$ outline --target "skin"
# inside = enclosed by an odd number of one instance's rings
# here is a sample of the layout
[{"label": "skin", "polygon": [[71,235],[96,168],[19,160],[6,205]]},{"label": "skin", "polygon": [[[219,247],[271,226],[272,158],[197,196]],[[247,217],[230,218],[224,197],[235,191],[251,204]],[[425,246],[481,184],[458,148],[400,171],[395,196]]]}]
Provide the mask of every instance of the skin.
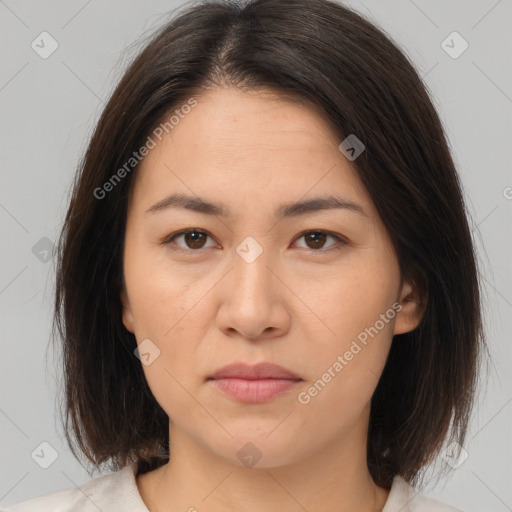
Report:
[{"label": "skin", "polygon": [[[143,369],[153,394],[170,418],[170,463],[136,478],[139,491],[150,512],[185,511],[296,512],[301,511],[381,511],[390,492],[374,484],[366,464],[366,446],[371,397],[384,367],[393,335],[415,329],[421,318],[418,296],[412,284],[401,281],[397,258],[385,227],[352,164],[338,149],[341,140],[313,108],[281,98],[269,90],[245,92],[230,88],[218,88],[196,97],[198,104],[143,158],[129,203],[124,252],[123,324],[140,342],[150,338],[161,354]],[[241,361],[251,363],[269,360],[294,372],[304,379],[293,388],[265,403],[243,404],[215,389],[206,379],[226,364]],[[299,403],[298,394],[309,389],[350,347],[357,335],[375,323],[396,301],[403,307],[308,404]],[[273,211],[282,204],[335,193],[362,206],[365,216],[346,209],[324,210],[277,221]],[[225,204],[232,212],[232,218],[206,215],[178,208],[146,213],[151,206],[172,193],[189,194]],[[248,263],[235,250],[247,236],[253,237],[264,250],[254,262]],[[244,465],[236,454],[248,442],[254,443],[262,457],[252,468]],[[180,236],[166,246],[161,243],[170,235],[188,227],[204,231],[209,236],[197,239]],[[312,243],[302,231],[322,230],[345,237],[346,244],[328,236]]]}]

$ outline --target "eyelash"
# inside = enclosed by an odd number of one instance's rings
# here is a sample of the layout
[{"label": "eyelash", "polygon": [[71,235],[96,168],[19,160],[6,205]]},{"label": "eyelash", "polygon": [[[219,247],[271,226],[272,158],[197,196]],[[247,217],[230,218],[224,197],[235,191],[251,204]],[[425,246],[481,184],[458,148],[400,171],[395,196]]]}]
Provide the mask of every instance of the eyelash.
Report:
[{"label": "eyelash", "polygon": [[[299,239],[308,234],[314,233],[317,234],[324,234],[337,240],[337,242],[341,242],[341,246],[336,247],[336,244],[326,249],[313,249],[303,248],[310,253],[324,253],[333,250],[338,250],[349,243],[347,240],[339,235],[325,230],[308,230],[300,233],[295,240]],[[189,233],[196,233],[205,235],[212,238],[209,233],[200,229],[191,228],[171,234],[160,243],[164,246],[170,246],[175,239]],[[187,252],[199,252],[203,249],[185,249],[181,247],[172,247],[172,251]]]}]

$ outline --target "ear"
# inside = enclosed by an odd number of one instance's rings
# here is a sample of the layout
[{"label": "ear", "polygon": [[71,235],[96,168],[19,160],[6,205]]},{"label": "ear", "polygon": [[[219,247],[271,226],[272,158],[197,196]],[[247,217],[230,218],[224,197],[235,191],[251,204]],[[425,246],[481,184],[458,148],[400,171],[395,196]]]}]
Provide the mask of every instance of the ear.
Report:
[{"label": "ear", "polygon": [[400,334],[412,331],[419,325],[424,314],[425,306],[422,296],[418,287],[409,282],[405,282],[402,284],[399,301],[401,308],[397,313],[394,328],[394,334]]},{"label": "ear", "polygon": [[120,297],[122,309],[122,320],[125,327],[128,331],[134,333],[133,323],[133,316],[126,292],[124,286],[120,294]]}]

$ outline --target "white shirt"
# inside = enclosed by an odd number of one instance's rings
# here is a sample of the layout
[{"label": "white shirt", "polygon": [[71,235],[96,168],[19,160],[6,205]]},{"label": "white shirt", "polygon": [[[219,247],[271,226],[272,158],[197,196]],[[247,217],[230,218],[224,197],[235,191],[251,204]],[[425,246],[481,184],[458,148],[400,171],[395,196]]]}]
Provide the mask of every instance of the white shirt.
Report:
[{"label": "white shirt", "polygon": [[[138,490],[135,478],[136,463],[124,467],[122,470],[95,478],[77,488],[60,491],[24,501],[5,509],[4,512],[99,512],[149,512],[142,499]],[[388,498],[382,512],[463,512],[458,509],[428,498],[421,495],[401,477],[396,476],[393,481]]]}]

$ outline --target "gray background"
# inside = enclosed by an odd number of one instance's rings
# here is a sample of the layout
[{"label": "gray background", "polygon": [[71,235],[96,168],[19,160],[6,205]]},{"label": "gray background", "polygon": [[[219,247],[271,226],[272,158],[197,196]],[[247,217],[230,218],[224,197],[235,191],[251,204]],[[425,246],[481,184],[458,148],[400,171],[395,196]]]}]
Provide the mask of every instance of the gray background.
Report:
[{"label": "gray background", "polygon": [[[50,334],[54,273],[46,252],[56,240],[60,229],[75,168],[105,101],[132,54],[125,49],[167,19],[169,11],[183,5],[183,1],[138,0],[129,2],[88,0],[33,2],[26,0],[0,0],[0,38],[1,44],[0,97],[1,182],[0,195],[1,258],[0,265],[1,350],[0,449],[0,506],[6,506],[24,499],[79,485],[92,477],[77,463],[64,443],[56,409],[56,394],[60,379],[55,371],[53,350],[47,350]],[[512,0],[453,1],[399,0],[388,1],[368,0],[347,2],[383,27],[413,59],[431,92],[446,129],[467,198],[484,277],[485,319],[492,358],[487,386],[482,387],[466,448],[469,456],[447,479],[432,480],[424,492],[469,512],[512,511],[512,363],[510,338],[512,310],[510,217],[512,212],[511,138],[512,112]],[[43,30],[49,32],[60,46],[51,56],[44,60],[30,46]],[[468,49],[457,58],[450,57],[441,43],[455,30],[469,43]],[[50,462],[51,451],[43,446],[44,457],[30,456],[45,441],[54,448],[59,456],[47,470],[37,465]],[[461,40],[448,41],[452,52],[461,50]]]}]

